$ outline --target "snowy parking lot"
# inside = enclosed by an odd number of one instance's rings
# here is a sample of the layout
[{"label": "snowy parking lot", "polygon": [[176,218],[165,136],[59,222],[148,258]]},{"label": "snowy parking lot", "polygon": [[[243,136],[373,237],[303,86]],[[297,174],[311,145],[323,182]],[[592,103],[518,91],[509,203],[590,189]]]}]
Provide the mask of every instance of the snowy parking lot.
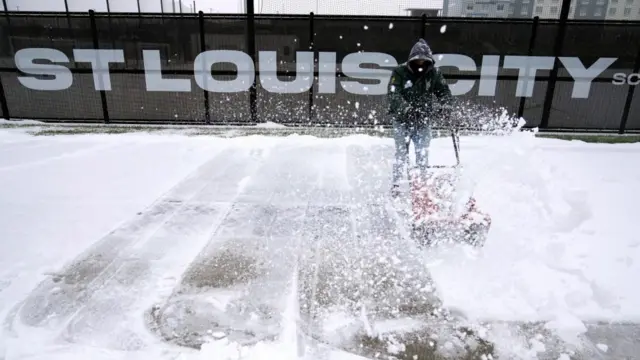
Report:
[{"label": "snowy parking lot", "polygon": [[[458,358],[475,346],[500,359],[636,359],[640,353],[640,293],[633,279],[640,271],[640,237],[636,232],[636,206],[640,201],[640,144],[600,144],[537,138],[527,131],[505,136],[463,136],[461,142],[464,183],[494,220],[484,249],[476,250],[457,245],[420,251],[401,232],[402,224],[387,203],[394,143],[388,138],[357,135],[333,138],[264,135],[228,137],[141,133],[34,136],[17,127],[0,129],[0,314],[4,322],[0,345],[3,359],[236,359],[240,348],[247,359],[304,358],[346,359],[359,351],[350,339],[365,335],[419,330],[429,334],[421,343],[437,342],[445,357]],[[421,316],[440,306],[455,311],[459,323],[491,346],[472,345],[452,332],[430,331],[429,322]],[[449,138],[434,139],[430,152],[431,163],[450,163],[454,160]],[[385,338],[383,352],[409,351],[402,341]],[[365,349],[358,355],[374,358]]]}]

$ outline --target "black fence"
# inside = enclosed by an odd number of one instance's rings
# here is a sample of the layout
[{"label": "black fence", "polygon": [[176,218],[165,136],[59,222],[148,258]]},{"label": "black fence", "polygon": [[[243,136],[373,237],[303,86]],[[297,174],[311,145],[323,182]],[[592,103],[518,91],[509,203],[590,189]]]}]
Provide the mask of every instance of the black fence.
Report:
[{"label": "black fence", "polygon": [[428,41],[455,95],[460,99],[492,108],[504,108],[511,114],[525,117],[527,126],[561,130],[640,131],[640,94],[633,92],[640,79],[640,22],[570,21],[530,19],[504,19],[314,16],[248,15],[81,13],[39,13],[7,12],[0,19],[0,102],[3,118],[54,121],[132,123],[249,124],[270,121],[291,125],[371,126],[386,125],[386,85],[393,65],[406,61],[410,48],[421,36]]}]

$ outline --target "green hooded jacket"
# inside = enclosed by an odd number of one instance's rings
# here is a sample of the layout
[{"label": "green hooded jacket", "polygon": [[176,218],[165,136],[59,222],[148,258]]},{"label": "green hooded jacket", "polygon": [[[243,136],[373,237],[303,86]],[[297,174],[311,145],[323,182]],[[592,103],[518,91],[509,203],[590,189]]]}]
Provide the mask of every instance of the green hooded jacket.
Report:
[{"label": "green hooded jacket", "polygon": [[[434,117],[442,115],[437,111],[446,107],[452,101],[452,94],[440,70],[435,66],[436,62],[430,48],[424,39],[420,39],[412,48],[407,62],[399,65],[392,72],[387,93],[389,104],[388,112],[394,120],[403,123],[412,123],[416,116],[427,121]],[[410,62],[417,59],[425,60],[428,65],[425,72],[414,72],[410,66]]]}]

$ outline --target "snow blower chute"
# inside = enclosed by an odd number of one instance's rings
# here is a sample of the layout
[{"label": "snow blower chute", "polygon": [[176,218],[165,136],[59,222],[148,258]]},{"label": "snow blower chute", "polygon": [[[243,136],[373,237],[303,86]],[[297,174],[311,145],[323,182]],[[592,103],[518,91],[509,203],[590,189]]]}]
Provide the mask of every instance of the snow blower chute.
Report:
[{"label": "snow blower chute", "polygon": [[452,130],[451,134],[456,158],[456,164],[451,166],[443,165],[428,166],[426,174],[421,175],[415,169],[410,172],[410,184],[412,219],[412,234],[415,240],[422,246],[433,246],[446,243],[464,243],[476,247],[483,247],[491,224],[491,217],[479,210],[474,197],[470,194],[465,194],[459,188],[459,172],[461,168],[459,153],[459,137],[456,130]]}]

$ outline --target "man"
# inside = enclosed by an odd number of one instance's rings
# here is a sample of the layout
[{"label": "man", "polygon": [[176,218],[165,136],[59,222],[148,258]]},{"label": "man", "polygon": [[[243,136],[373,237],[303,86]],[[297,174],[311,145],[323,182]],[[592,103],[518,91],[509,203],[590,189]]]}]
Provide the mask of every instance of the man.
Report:
[{"label": "man", "polygon": [[451,106],[452,94],[440,70],[434,66],[436,62],[430,48],[424,39],[420,39],[412,48],[407,62],[401,64],[393,70],[388,88],[389,108],[388,113],[391,117],[393,127],[396,152],[393,168],[392,194],[395,198],[399,193],[399,183],[409,164],[409,149],[410,141],[413,141],[416,154],[416,164],[421,173],[425,175],[428,164],[428,150],[431,140],[431,126],[433,120],[448,116]]}]

